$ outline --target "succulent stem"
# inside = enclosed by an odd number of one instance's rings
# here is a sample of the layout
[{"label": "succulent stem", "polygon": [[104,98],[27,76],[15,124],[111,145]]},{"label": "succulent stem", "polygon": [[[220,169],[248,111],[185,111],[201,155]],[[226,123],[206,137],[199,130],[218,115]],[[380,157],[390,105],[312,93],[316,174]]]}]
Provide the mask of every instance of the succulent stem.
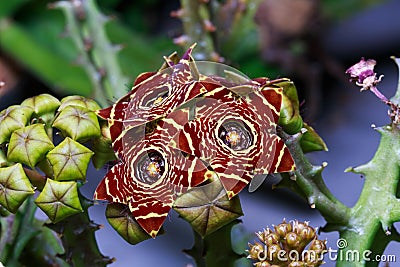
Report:
[{"label": "succulent stem", "polygon": [[85,69],[92,83],[93,96],[102,106],[106,106],[110,100],[117,98],[123,95],[127,78],[123,76],[117,59],[117,50],[109,41],[105,30],[105,26],[107,19],[104,15],[100,13],[94,0],[83,1],[79,0],[77,1],[62,1],[58,2],[53,6],[63,10],[67,20],[67,30],[75,44],[80,54],[78,61]]},{"label": "succulent stem", "polygon": [[294,138],[281,131],[279,134],[284,139],[295,161],[297,170],[294,173],[297,185],[298,185],[302,192],[308,200],[309,204],[313,207],[317,208],[328,222],[337,225],[346,225],[350,218],[349,215],[349,209],[332,194],[324,182],[322,176],[322,172],[325,166],[315,166],[311,164],[302,151],[300,143],[300,135]]}]

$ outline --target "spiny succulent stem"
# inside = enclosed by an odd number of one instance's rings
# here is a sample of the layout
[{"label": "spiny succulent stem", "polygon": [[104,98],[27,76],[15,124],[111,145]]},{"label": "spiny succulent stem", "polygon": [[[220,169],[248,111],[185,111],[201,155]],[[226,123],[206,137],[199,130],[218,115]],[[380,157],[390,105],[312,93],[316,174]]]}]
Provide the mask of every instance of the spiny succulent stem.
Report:
[{"label": "spiny succulent stem", "polygon": [[[379,232],[383,232],[390,235],[392,224],[400,219],[400,203],[396,196],[399,179],[399,159],[398,152],[400,149],[400,130],[396,127],[386,127],[379,128],[381,135],[381,140],[376,153],[371,161],[366,164],[353,169],[353,172],[365,175],[365,183],[359,199],[353,208],[350,209],[350,214],[353,219],[347,224],[347,229],[341,232],[341,238],[346,239],[348,245],[343,251],[357,250],[361,253],[367,250],[375,251],[375,239]],[[364,266],[359,263],[351,263],[339,261],[337,266]],[[389,240],[396,237],[392,237],[388,236]]]},{"label": "spiny succulent stem", "polygon": [[[94,0],[80,1],[73,2],[61,1],[52,6],[57,7],[63,10],[67,20],[68,31],[80,54],[79,62],[83,66],[89,77],[92,84],[93,96],[102,106],[106,106],[109,100],[120,97],[124,92],[124,86],[127,82],[127,78],[123,76],[122,72],[117,61],[116,51],[108,39],[105,29],[106,20],[104,15],[100,13]],[[75,4],[78,3],[79,7]]]},{"label": "spiny succulent stem", "polygon": [[304,154],[297,138],[291,138],[281,130],[280,134],[283,139],[287,141],[286,143],[292,155],[295,160],[297,169],[294,173],[296,178],[296,182],[303,192],[311,205],[315,206],[321,213],[329,223],[344,225],[349,221],[349,209],[332,194],[324,182],[321,174],[324,166],[315,166],[311,164]]},{"label": "spiny succulent stem", "polygon": [[[205,4],[200,1],[186,0],[181,0],[181,10],[179,10],[179,16],[182,20],[184,31],[186,37],[180,40],[183,41],[182,45],[187,46],[192,43],[198,42],[197,43],[198,46],[196,52],[192,55],[198,60],[210,60],[215,59],[216,52],[215,51],[214,44],[209,31],[206,30],[204,26],[204,17],[206,13],[208,17],[208,11]],[[177,42],[178,40],[174,41]]]}]

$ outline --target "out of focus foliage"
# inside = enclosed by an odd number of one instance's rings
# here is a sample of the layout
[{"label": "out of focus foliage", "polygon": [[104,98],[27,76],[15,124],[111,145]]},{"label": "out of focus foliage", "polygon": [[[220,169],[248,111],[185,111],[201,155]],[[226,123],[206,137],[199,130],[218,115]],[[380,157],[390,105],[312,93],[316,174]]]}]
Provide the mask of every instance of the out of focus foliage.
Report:
[{"label": "out of focus foliage", "polygon": [[[93,86],[82,62],[82,55],[66,29],[66,19],[61,9],[54,9],[55,1],[41,0],[0,1],[0,63],[18,62],[18,70],[26,70],[60,95],[77,94],[91,97]],[[134,78],[141,72],[151,70],[158,65],[160,57],[178,48],[171,41],[187,33],[187,27],[176,17],[170,17],[171,12],[187,5],[198,5],[197,1],[164,1],[158,0],[142,1],[105,0],[97,2],[102,13],[108,15],[109,22],[105,24],[105,30],[111,43],[122,49],[118,54],[118,62],[122,72],[128,78],[118,86],[128,91]],[[255,77],[267,75],[273,78],[279,74],[276,64],[270,66],[268,56],[258,56],[269,50],[274,51],[274,47],[265,44],[265,38],[277,39],[281,33],[267,33],[272,35],[266,37],[265,21],[256,16],[262,7],[260,3],[282,13],[277,14],[284,24],[290,22],[284,9],[277,7],[283,1],[209,0],[198,12],[216,27],[216,31],[210,30],[209,37],[215,52],[229,64],[240,68],[243,72]],[[295,0],[289,6],[298,4],[322,11],[325,21],[341,19],[381,0],[336,1],[330,0]],[[291,53],[301,51],[302,43],[289,41],[290,45],[283,48]],[[305,11],[300,19],[309,33],[309,12]],[[0,73],[7,73],[3,66],[10,67],[16,64],[0,64]],[[267,23],[277,25],[281,23],[271,18]],[[301,35],[293,35],[293,40],[302,40]],[[14,83],[8,82],[9,87]],[[87,40],[89,46],[91,40]]]}]

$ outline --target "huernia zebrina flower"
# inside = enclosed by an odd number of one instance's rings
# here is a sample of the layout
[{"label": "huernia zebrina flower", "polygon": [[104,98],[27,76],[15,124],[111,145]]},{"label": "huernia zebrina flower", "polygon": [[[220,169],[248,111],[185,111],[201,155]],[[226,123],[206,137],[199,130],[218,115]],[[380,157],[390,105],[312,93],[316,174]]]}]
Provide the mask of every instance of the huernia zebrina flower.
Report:
[{"label": "huernia zebrina flower", "polygon": [[[213,171],[222,182],[230,198],[240,192],[249,182],[255,174],[291,171],[294,167],[293,159],[283,142],[275,133],[280,110],[282,89],[269,87],[270,81],[265,78],[253,80],[225,71],[226,76],[201,74],[191,56],[193,45],[177,63],[171,57],[166,59],[166,68],[154,73],[145,73],[138,77],[131,92],[119,100],[111,107],[98,111],[98,115],[108,121],[113,148],[120,160],[107,174],[96,190],[95,199],[127,204],[133,216],[145,231],[155,238],[177,196],[213,177]],[[221,69],[222,64],[206,63],[208,69]]]}]

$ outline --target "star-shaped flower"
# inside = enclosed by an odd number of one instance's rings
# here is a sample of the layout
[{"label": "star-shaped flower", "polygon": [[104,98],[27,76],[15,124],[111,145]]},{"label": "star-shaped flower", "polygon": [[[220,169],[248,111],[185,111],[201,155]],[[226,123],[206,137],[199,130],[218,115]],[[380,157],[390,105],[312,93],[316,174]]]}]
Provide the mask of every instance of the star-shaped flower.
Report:
[{"label": "star-shaped flower", "polygon": [[207,162],[218,175],[230,199],[237,194],[248,184],[255,174],[283,172],[294,170],[294,162],[285,144],[275,133],[277,123],[279,115],[282,90],[274,88],[261,90],[253,85],[234,86],[233,91],[222,87],[204,95],[204,99],[196,103],[196,119],[188,122],[174,138],[170,145],[184,152],[195,156]]},{"label": "star-shaped flower", "polygon": [[181,119],[187,122],[187,111],[181,110],[167,118],[158,122],[153,129],[147,127],[148,134],[145,126],[132,128],[122,133],[122,145],[121,150],[124,155],[124,159],[110,170],[98,186],[95,193],[95,199],[126,204],[141,227],[152,237],[156,236],[167,216],[177,196],[185,192],[189,189],[205,181],[208,177],[208,171],[200,159],[184,155],[179,151],[167,146],[171,139],[181,127],[179,123]]},{"label": "star-shaped flower", "polygon": [[186,51],[186,52],[176,65],[169,58],[165,58],[168,67],[158,72],[151,72],[142,74],[137,78],[131,91],[120,99],[112,106],[97,112],[100,117],[108,120],[114,149],[118,155],[123,157],[121,150],[122,132],[135,127],[139,126],[166,116],[177,108],[198,96],[214,89],[220,85],[217,83],[206,83],[205,85],[200,82],[196,72],[191,70],[191,54],[195,44]]}]

